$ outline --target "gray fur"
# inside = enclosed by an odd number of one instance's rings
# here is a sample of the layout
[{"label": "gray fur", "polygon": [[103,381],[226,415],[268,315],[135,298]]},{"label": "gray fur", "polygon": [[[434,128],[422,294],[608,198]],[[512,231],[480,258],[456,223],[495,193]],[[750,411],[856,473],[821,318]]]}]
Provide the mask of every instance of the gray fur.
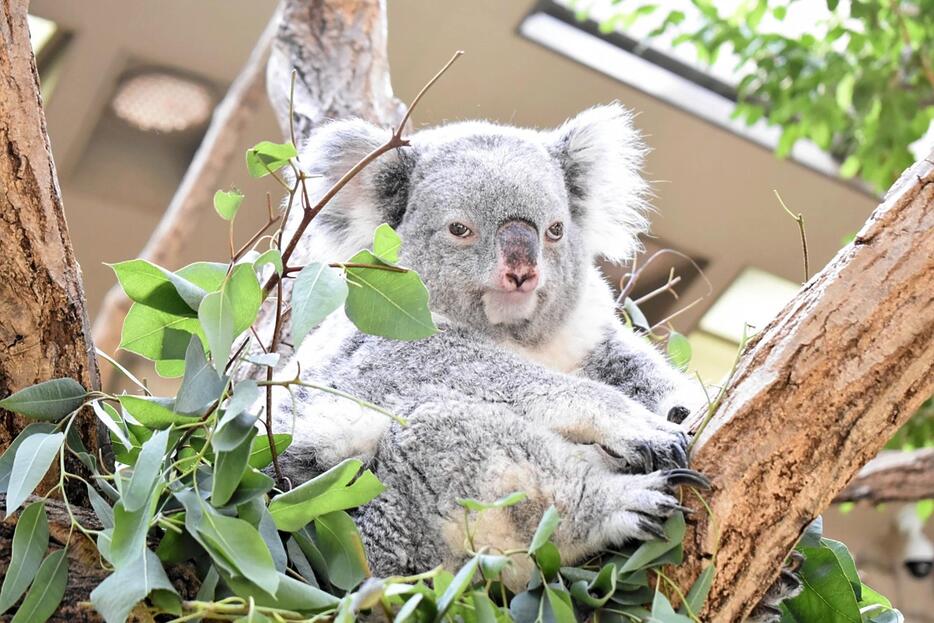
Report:
[{"label": "gray fur", "polygon": [[[670,488],[695,476],[686,469],[686,434],[666,417],[672,409],[699,406],[689,382],[654,349],[619,323],[608,287],[593,266],[598,255],[624,260],[632,256],[645,225],[644,184],[638,174],[644,147],[625,108],[615,105],[588,110],[555,131],[541,132],[477,122],[452,124],[414,134],[410,146],[379,159],[341,192],[316,221],[296,260],[339,260],[368,245],[375,226],[387,221],[403,238],[401,263],[418,271],[428,287],[440,334],[420,341],[400,342],[362,334],[336,314],[314,330],[294,354],[305,378],[383,406],[410,421],[405,427],[343,398],[311,389],[278,395],[275,414],[278,429],[294,428],[295,441],[282,460],[292,482],[301,481],[349,456],[363,457],[387,485],[387,491],[356,514],[377,574],[422,570],[440,562],[455,564],[465,556],[459,496],[491,500],[521,488],[530,499],[508,511],[490,512],[478,532],[478,544],[508,547],[527,545],[543,509],[555,504],[563,518],[555,538],[567,563],[629,539],[649,539],[678,505]],[[361,121],[336,122],[320,130],[302,151],[302,166],[316,176],[319,195],[389,134]],[[530,224],[541,240],[527,249],[536,256],[539,284],[531,296],[508,297],[494,291],[504,258],[497,232],[508,222]],[[450,234],[449,223],[463,222],[474,234],[468,241]],[[544,235],[554,222],[563,222],[564,236],[555,242]]]}]

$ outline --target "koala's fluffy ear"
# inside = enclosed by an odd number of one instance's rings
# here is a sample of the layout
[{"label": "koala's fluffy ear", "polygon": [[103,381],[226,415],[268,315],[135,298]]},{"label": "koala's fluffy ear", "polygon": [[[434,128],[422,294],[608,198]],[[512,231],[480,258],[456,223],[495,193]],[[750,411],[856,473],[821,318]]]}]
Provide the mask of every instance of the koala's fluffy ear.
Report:
[{"label": "koala's fluffy ear", "polygon": [[558,160],[564,172],[573,217],[583,229],[590,252],[595,256],[601,255],[614,262],[624,261],[632,258],[639,248],[638,235],[646,230],[648,223],[646,218],[648,186],[639,173],[647,150],[639,132],[634,128],[632,112],[617,103],[586,110],[547,135],[551,152]]},{"label": "koala's fluffy ear", "polygon": [[[370,246],[375,228],[384,222],[396,227],[401,220],[407,203],[409,177],[415,158],[412,148],[405,147],[384,154],[368,165],[334,196],[312,223],[310,242],[299,246],[309,251],[309,259],[325,259],[329,261],[343,261],[359,250]],[[301,149],[300,166],[310,177],[309,193],[312,204],[316,201],[355,165],[369,153],[387,141],[392,131],[380,128],[357,118],[332,122],[317,129]],[[301,211],[293,209],[292,223]]]}]

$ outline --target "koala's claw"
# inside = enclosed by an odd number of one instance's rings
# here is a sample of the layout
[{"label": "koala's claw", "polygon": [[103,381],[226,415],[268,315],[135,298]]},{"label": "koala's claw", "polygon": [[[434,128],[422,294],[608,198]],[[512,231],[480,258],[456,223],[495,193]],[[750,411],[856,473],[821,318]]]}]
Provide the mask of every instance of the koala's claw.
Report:
[{"label": "koala's claw", "polygon": [[688,485],[698,487],[707,490],[711,489],[711,484],[709,480],[700,473],[694,470],[683,468],[665,470],[663,474],[666,478],[669,486],[684,485]]}]

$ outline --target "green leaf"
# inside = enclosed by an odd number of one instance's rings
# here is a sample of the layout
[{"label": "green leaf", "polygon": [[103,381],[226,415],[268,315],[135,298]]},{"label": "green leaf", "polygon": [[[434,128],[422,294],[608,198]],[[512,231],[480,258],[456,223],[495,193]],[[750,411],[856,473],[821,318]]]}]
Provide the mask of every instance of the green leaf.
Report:
[{"label": "green leaf", "polygon": [[544,543],[535,553],[533,557],[544,578],[548,581],[552,581],[559,571],[561,564],[560,554],[556,546],[549,541]]},{"label": "green leaf", "polygon": [[215,506],[220,507],[227,504],[240,482],[248,466],[249,455],[252,447],[252,439],[257,434],[254,427],[238,446],[228,451],[221,451],[217,452],[214,465],[214,474],[211,497],[211,503]]},{"label": "green leaf", "polygon": [[269,249],[254,259],[253,264],[254,270],[258,270],[266,264],[272,264],[277,274],[281,275],[284,271],[284,266],[282,260],[281,252],[277,249]]},{"label": "green leaf", "polygon": [[184,357],[192,334],[203,334],[200,324],[196,318],[163,312],[134,302],[124,321],[121,336],[120,348],[140,355],[148,359],[162,363],[175,362],[178,369],[171,371],[170,376],[180,376],[184,368]]},{"label": "green leaf", "polygon": [[838,106],[845,111],[851,107],[853,99],[853,94],[856,78],[854,74],[850,73],[843,76],[837,84],[835,95],[836,101]]},{"label": "green leaf", "polygon": [[314,522],[318,546],[327,563],[329,580],[336,587],[348,591],[357,586],[362,580],[371,574],[361,538],[351,517],[345,511],[338,511],[316,518]]},{"label": "green leaf", "polygon": [[278,170],[287,164],[290,159],[298,156],[295,146],[290,142],[280,144],[267,141],[263,141],[246,151],[246,163],[249,174],[255,178],[263,177]]},{"label": "green leaf", "polygon": [[340,602],[338,598],[320,589],[281,573],[277,574],[278,585],[274,595],[269,595],[254,583],[242,577],[229,576],[221,572],[226,582],[237,595],[243,598],[248,598],[252,597],[258,606],[270,607],[301,612],[316,612],[332,608]]},{"label": "green leaf", "polygon": [[216,426],[212,441],[215,451],[230,451],[239,446],[250,434],[255,427],[257,416],[245,413],[246,409],[256,402],[260,395],[260,391],[255,381],[249,379],[240,382],[235,386],[233,394]]},{"label": "green leaf", "polygon": [[477,619],[477,623],[497,623],[497,614],[498,610],[485,591],[473,591],[471,597]]},{"label": "green leaf", "polygon": [[17,450],[24,440],[33,435],[50,433],[56,429],[51,423],[40,422],[42,423],[32,423],[26,426],[0,455],[0,493],[6,493],[8,488],[9,483]]},{"label": "green leaf", "polygon": [[627,297],[624,302],[623,309],[630,323],[633,327],[642,331],[648,332],[651,326],[643,313],[631,298]]},{"label": "green leaf", "polygon": [[668,519],[664,526],[666,540],[653,540],[642,543],[620,569],[620,573],[625,573],[648,567],[657,562],[662,556],[680,546],[684,536],[685,528],[683,513],[677,512]]},{"label": "green leaf", "polygon": [[219,216],[226,221],[232,221],[235,217],[244,199],[244,195],[235,189],[230,191],[216,191],[213,200],[214,207]]},{"label": "green leaf", "polygon": [[195,495],[192,489],[174,493],[186,508],[186,526],[195,538],[206,548],[215,564],[222,570],[235,577],[246,578],[270,596],[275,595],[279,584],[280,575],[276,571],[271,553],[256,528],[244,520],[219,514]]},{"label": "green leaf", "polygon": [[686,596],[684,603],[679,611],[683,614],[691,613],[698,614],[701,610],[706,600],[716,573],[716,568],[714,564],[708,564],[699,575],[692,585]]},{"label": "green leaf", "polygon": [[48,548],[49,536],[47,516],[43,500],[27,506],[16,523],[12,544],[12,551],[0,593],[0,614],[5,612],[17,602],[32,581]]},{"label": "green leaf", "polygon": [[804,586],[802,593],[793,599],[783,602],[785,606],[798,621],[820,621],[824,623],[860,623],[861,619],[856,597],[852,586],[833,551],[828,548],[804,548],[806,558],[799,572]]},{"label": "green leaf", "polygon": [[[345,306],[348,318],[363,332],[399,340],[417,340],[437,333],[428,305],[428,291],[417,274],[411,271],[395,272],[370,268],[347,268],[346,273],[350,287]],[[369,251],[361,251],[352,258],[349,263],[378,264],[380,260]]]},{"label": "green leaf", "polygon": [[159,496],[154,493],[143,506],[133,511],[126,510],[122,499],[116,502],[113,509],[114,519],[114,528],[111,538],[110,549],[108,558],[115,568],[120,568],[130,563],[138,558],[146,546],[146,538]]},{"label": "green leaf", "polygon": [[10,515],[16,511],[42,480],[59,451],[64,441],[64,434],[59,432],[49,434],[39,433],[33,434],[25,438],[20,444],[15,455],[6,496],[6,515]]},{"label": "green leaf", "polygon": [[495,580],[500,578],[502,571],[512,562],[508,556],[485,554],[479,554],[480,568],[484,578],[490,580]]},{"label": "green leaf", "polygon": [[916,515],[920,520],[923,523],[934,514],[934,499],[926,499],[917,502],[915,506]]},{"label": "green leaf", "polygon": [[823,524],[822,517],[818,516],[806,527],[804,532],[800,538],[796,547],[802,548],[805,547],[812,547],[816,548],[821,546],[821,540],[823,532]]},{"label": "green leaf", "polygon": [[128,394],[118,395],[119,402],[129,415],[144,426],[150,429],[166,429],[173,425],[188,424],[197,421],[196,417],[179,414],[174,411],[174,400],[166,398],[136,396]]},{"label": "green leaf", "polygon": [[821,544],[832,551],[835,555],[840,566],[853,588],[857,602],[862,599],[861,591],[862,585],[854,560],[847,547],[844,543],[832,539],[822,538]]},{"label": "green leaf", "polygon": [[204,297],[198,311],[198,317],[217,367],[222,370],[227,361],[232,343],[237,336],[248,328],[255,320],[262,301],[262,291],[252,267],[248,265],[240,265],[235,267],[219,291],[211,293]]},{"label": "green leaf", "polygon": [[536,531],[529,547],[529,554],[533,555],[548,542],[560,522],[560,518],[557,510],[554,506],[550,506],[545,512],[537,527]]},{"label": "green leaf", "polygon": [[692,348],[690,343],[686,337],[676,331],[672,330],[669,334],[667,342],[667,351],[669,359],[674,366],[683,370],[687,368],[692,356]]},{"label": "green leaf", "polygon": [[288,556],[278,532],[264,501],[257,498],[254,498],[245,503],[238,505],[237,511],[240,517],[257,528],[272,557],[276,570],[281,573],[285,573],[288,560]]},{"label": "green leaf", "polygon": [[103,617],[107,623],[124,623],[135,605],[144,599],[154,591],[168,591],[172,594],[178,595],[167,576],[158,557],[148,549],[144,551],[128,564],[118,569],[94,589],[90,596],[93,606]]},{"label": "green leaf", "polygon": [[88,392],[76,381],[71,378],[58,378],[27,387],[7,397],[0,401],[0,408],[37,420],[56,422],[78,409],[83,404]]},{"label": "green leaf", "polygon": [[475,556],[460,568],[437,602],[437,613],[435,619],[436,623],[442,621],[445,615],[457,599],[468,589],[477,570],[479,565],[479,558]]},{"label": "green leaf", "polygon": [[111,434],[124,448],[128,450],[132,448],[134,444],[129,440],[129,433],[121,419],[114,408],[107,403],[99,400],[96,400],[91,403],[92,408],[100,421],[107,427]]},{"label": "green leaf", "polygon": [[691,619],[675,612],[665,595],[660,591],[656,590],[653,601],[651,614],[653,623],[692,623]]},{"label": "green leaf", "polygon": [[394,265],[398,262],[399,251],[403,242],[390,225],[383,223],[377,227],[374,233],[373,251],[373,255],[385,264]]},{"label": "green leaf", "polygon": [[615,565],[607,564],[602,567],[600,571],[592,581],[579,580],[572,584],[570,592],[576,601],[592,608],[604,606],[616,590],[617,571]]},{"label": "green leaf", "polygon": [[342,305],[348,297],[348,286],[339,271],[327,265],[315,262],[305,266],[297,275],[292,293],[292,338],[296,349],[310,330]]},{"label": "green leaf", "polygon": [[493,502],[483,502],[470,498],[458,498],[456,501],[458,505],[473,511],[480,511],[499,508],[504,508],[513,506],[527,499],[527,493],[518,491],[501,498]]},{"label": "green leaf", "polygon": [[126,295],[133,301],[158,310],[178,315],[190,315],[197,310],[202,299],[206,294],[205,290],[181,276],[143,259],[135,259],[110,265],[114,271]]},{"label": "green leaf", "polygon": [[355,508],[368,502],[381,493],[385,488],[370,470],[366,470],[348,486],[349,481],[359,470],[360,462],[351,458],[312,480],[306,482],[292,490],[277,496],[270,502],[269,510],[279,530],[293,532],[301,529],[317,517],[337,511]]},{"label": "green leaf", "polygon": [[[272,456],[267,436],[263,435],[254,439],[248,465],[256,469],[264,469],[272,464]],[[276,452],[277,456],[281,455],[289,446],[292,440],[292,435],[285,433],[273,434]]]},{"label": "green leaf", "polygon": [[550,586],[545,586],[545,595],[546,599],[544,603],[543,616],[543,621],[553,621],[556,623],[576,623],[577,620],[574,613],[568,593],[562,589],[557,589]]},{"label": "green leaf", "polygon": [[61,549],[50,553],[40,565],[32,586],[12,619],[11,623],[43,623],[54,614],[63,597],[67,580],[68,562],[66,549]]},{"label": "green leaf", "polygon": [[850,178],[856,175],[859,171],[862,165],[862,164],[858,156],[854,154],[847,157],[841,165],[838,172],[841,177],[846,178]]},{"label": "green leaf", "polygon": [[160,430],[144,443],[132,473],[129,484],[122,492],[121,501],[124,509],[132,513],[143,507],[149,500],[156,483],[160,478],[163,460],[167,447],[169,434],[169,430]]},{"label": "green leaf", "polygon": [[101,495],[97,491],[94,487],[89,484],[86,487],[92,508],[105,529],[114,527],[114,520],[113,509]]},{"label": "green leaf", "polygon": [[202,415],[208,406],[220,398],[225,386],[224,381],[218,376],[218,372],[206,359],[201,339],[196,335],[192,335],[185,355],[185,374],[178,392],[173,411],[180,413]]}]

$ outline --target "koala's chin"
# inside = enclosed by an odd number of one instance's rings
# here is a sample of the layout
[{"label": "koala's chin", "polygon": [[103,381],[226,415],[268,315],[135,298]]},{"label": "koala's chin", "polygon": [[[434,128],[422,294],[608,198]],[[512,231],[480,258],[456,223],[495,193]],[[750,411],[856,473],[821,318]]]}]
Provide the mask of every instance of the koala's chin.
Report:
[{"label": "koala's chin", "polygon": [[509,325],[529,320],[539,306],[539,291],[523,292],[508,292],[496,290],[489,290],[481,296],[485,315],[491,325]]}]

